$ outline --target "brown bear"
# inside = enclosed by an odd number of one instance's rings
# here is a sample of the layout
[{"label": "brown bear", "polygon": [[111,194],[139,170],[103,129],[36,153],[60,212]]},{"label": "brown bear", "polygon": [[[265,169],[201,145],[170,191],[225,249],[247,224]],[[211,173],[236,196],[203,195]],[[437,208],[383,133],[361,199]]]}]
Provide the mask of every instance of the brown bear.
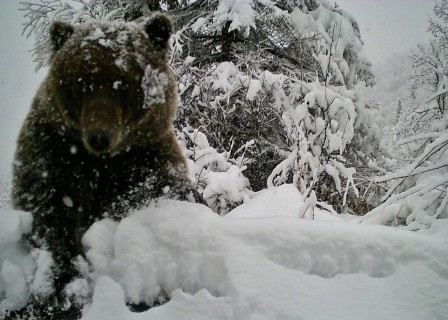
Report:
[{"label": "brown bear", "polygon": [[[77,26],[55,21],[50,30],[50,41],[52,48],[48,75],[37,92],[18,139],[13,172],[13,204],[15,208],[33,213],[34,228],[27,240],[32,247],[44,248],[51,252],[54,260],[54,293],[50,298],[34,297],[33,311],[36,318],[77,318],[78,311],[74,307],[62,310],[65,286],[78,274],[73,262],[73,258],[83,254],[81,238],[86,230],[95,220],[105,216],[121,219],[131,208],[138,208],[161,196],[185,199],[190,198],[193,193],[187,174],[186,162],[176,140],[173,125],[178,99],[176,83],[167,61],[169,41],[173,28],[170,18],[163,14],[154,14],[142,24],[94,22]],[[57,302],[49,308],[45,305],[50,299]]]}]

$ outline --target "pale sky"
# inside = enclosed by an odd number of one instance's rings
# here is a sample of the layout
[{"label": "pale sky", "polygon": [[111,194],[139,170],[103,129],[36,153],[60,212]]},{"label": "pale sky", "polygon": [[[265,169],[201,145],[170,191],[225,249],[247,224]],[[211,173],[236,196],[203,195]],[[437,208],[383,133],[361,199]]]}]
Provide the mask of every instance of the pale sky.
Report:
[{"label": "pale sky", "polygon": [[359,23],[367,54],[374,65],[382,62],[397,53],[403,53],[414,47],[419,43],[424,43],[430,39],[430,33],[427,32],[429,16],[432,15],[432,9],[435,1],[430,0],[336,0],[340,7],[352,14]]},{"label": "pale sky", "polygon": [[[16,137],[39,83],[44,76],[45,72],[34,73],[35,66],[28,51],[32,48],[32,39],[27,39],[21,36],[23,19],[23,13],[18,11],[19,5],[19,0],[0,0],[0,96],[1,100],[0,113],[0,176],[10,169],[14,152]],[[427,40],[430,36],[426,32],[428,24],[428,16],[432,13],[433,1],[429,0],[338,0],[339,5],[353,15],[360,25],[361,33],[365,43],[367,53],[372,63],[377,64],[396,53],[404,52],[418,44]]]},{"label": "pale sky", "polygon": [[0,0],[0,97],[1,101],[0,108],[0,177],[10,169],[15,148],[15,144],[16,138],[24,118],[28,110],[32,99],[37,89],[38,84],[44,75],[41,71],[38,75],[34,72],[35,66],[28,51],[32,48],[32,40],[21,36],[23,19],[22,17],[23,13],[18,11],[19,5],[19,0]]}]

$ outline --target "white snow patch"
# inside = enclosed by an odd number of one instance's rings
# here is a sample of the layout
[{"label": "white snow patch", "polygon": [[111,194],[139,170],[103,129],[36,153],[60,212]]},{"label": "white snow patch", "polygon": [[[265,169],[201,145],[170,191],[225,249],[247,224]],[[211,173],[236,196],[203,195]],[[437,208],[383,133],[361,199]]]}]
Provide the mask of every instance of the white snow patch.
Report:
[{"label": "white snow patch", "polygon": [[167,89],[169,83],[169,79],[166,73],[162,72],[158,69],[154,69],[151,65],[146,66],[144,77],[143,77],[141,85],[144,93],[144,108],[148,108],[155,104],[165,103],[165,93]]},{"label": "white snow patch", "polygon": [[[32,223],[33,219],[31,214],[19,211],[11,210],[0,208],[0,245],[1,245],[7,242],[15,242],[19,241],[22,234],[30,232],[32,227]],[[0,255],[1,258],[1,252]]]},{"label": "white snow patch", "polygon": [[240,191],[249,185],[247,178],[244,177],[240,168],[233,164],[227,171],[223,172],[209,172],[207,176],[208,183],[204,190],[203,197],[207,199],[211,198],[218,194],[225,194],[227,198],[234,202],[242,202],[246,200],[245,194]]},{"label": "white snow patch", "polygon": [[4,297],[0,303],[0,315],[5,312],[9,310],[15,310],[23,308],[26,304],[28,300],[27,287],[24,273],[19,267],[8,260],[7,260],[1,265],[0,276],[0,284],[4,289]]},{"label": "white snow patch", "polygon": [[51,253],[45,250],[36,249],[31,252],[30,256],[32,257],[34,262],[36,266],[33,277],[32,282],[29,287],[30,293],[36,296],[45,297],[50,295],[54,291],[53,284],[52,272],[51,268],[53,265],[53,259]]},{"label": "white snow patch", "polygon": [[73,207],[73,203],[72,199],[68,196],[64,196],[62,199],[63,202],[65,206],[69,207]]},{"label": "white snow patch", "polygon": [[254,101],[256,98],[259,92],[262,88],[262,84],[260,80],[252,79],[251,79],[249,83],[249,87],[246,94],[246,99],[248,99],[250,101]]},{"label": "white snow patch", "polygon": [[[264,190],[260,195],[224,217],[218,216],[202,205],[173,201],[161,201],[151,207],[139,211],[117,224],[107,219],[95,223],[84,238],[89,260],[93,255],[91,280],[96,284],[93,302],[83,319],[249,319],[296,319],[298,314],[305,319],[377,319],[442,319],[446,311],[446,287],[448,283],[448,246],[445,239],[434,238],[386,227],[335,222],[302,220],[293,215],[303,202],[291,186]],[[139,314],[131,313],[125,306],[125,302],[154,302],[161,293],[170,296],[171,300],[163,305]],[[260,211],[262,207],[266,210],[258,215],[249,211]],[[283,203],[288,200],[297,199],[296,203]],[[284,209],[275,209],[282,204]]]},{"label": "white snow patch", "polygon": [[119,56],[121,57],[118,57],[115,61],[115,65],[119,68],[124,71],[127,71],[128,69],[128,65],[125,59],[126,58]]},{"label": "white snow patch", "polygon": [[27,285],[31,280],[32,274],[34,270],[34,264],[32,258],[28,256],[20,242],[19,242],[23,233],[27,233],[31,231],[32,221],[32,215],[28,213],[0,208],[0,302],[0,319],[4,312],[22,308],[28,302],[28,289]]},{"label": "white snow patch", "polygon": [[113,84],[113,89],[118,90],[119,86],[122,84],[122,81],[115,81]]},{"label": "white snow patch", "polygon": [[76,154],[78,150],[76,145],[72,145],[70,148],[70,153],[74,155],[75,154]]},{"label": "white snow patch", "polygon": [[98,40],[106,37],[105,33],[103,31],[100,27],[96,27],[91,33],[90,35],[85,38],[85,40]]},{"label": "white snow patch", "polygon": [[[394,319],[443,319],[446,315],[448,276],[448,245],[446,236],[439,229],[438,238],[389,227],[344,222],[336,218],[332,221],[298,219],[297,212],[306,202],[292,184],[261,191],[240,207],[221,217],[202,205],[171,200],[155,201],[150,207],[134,212],[119,223],[106,218],[93,224],[82,239],[91,268],[83,268],[87,278],[74,280],[67,288],[72,296],[82,298],[94,291],[92,303],[85,305],[82,319],[297,319],[297,315],[304,319]],[[17,245],[21,234],[30,228],[30,216],[22,212],[0,209],[0,219],[5,222],[0,225],[0,303],[3,308],[18,308],[26,304],[28,288],[46,288],[51,257],[43,251],[34,254],[35,267],[30,267],[29,258]],[[166,295],[171,299],[163,305],[140,313],[130,312],[125,303],[152,303],[161,297]],[[13,249],[4,250],[7,243],[16,245]],[[332,216],[323,212],[321,216]]]},{"label": "white snow patch", "polygon": [[[216,10],[213,14],[213,26],[220,26],[227,21],[231,21],[228,31],[230,32],[234,30],[242,30],[245,36],[248,36],[250,32],[250,28],[256,29],[255,20],[255,12],[253,8],[254,4],[254,0],[220,0],[218,6]],[[198,29],[205,22],[201,21],[194,25]]]}]

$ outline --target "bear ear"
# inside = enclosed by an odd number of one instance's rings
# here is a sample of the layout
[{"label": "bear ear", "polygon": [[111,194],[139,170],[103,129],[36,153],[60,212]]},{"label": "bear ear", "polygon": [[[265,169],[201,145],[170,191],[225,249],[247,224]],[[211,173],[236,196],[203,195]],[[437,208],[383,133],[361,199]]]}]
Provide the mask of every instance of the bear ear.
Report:
[{"label": "bear ear", "polygon": [[174,29],[173,24],[171,19],[168,15],[161,13],[156,13],[151,16],[144,26],[144,29],[150,40],[156,48],[161,49],[168,49],[168,42],[171,35]]},{"label": "bear ear", "polygon": [[74,31],[74,27],[71,25],[67,23],[59,21],[54,21],[50,28],[50,37],[52,49],[53,53],[58,51],[63,45],[72,35]]}]

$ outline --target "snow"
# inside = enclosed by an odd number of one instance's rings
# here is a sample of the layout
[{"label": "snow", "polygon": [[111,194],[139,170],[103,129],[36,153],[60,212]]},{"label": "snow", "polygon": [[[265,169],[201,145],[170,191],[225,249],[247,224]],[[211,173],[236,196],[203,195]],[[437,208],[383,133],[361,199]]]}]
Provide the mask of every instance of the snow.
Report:
[{"label": "snow", "polygon": [[209,172],[207,178],[210,181],[204,190],[203,197],[207,199],[212,197],[216,194],[226,194],[229,199],[234,202],[244,201],[244,195],[239,191],[244,189],[248,184],[247,178],[242,175],[242,170],[235,165],[233,165],[225,172]]},{"label": "snow", "polygon": [[250,79],[249,87],[246,95],[246,99],[250,101],[254,101],[256,98],[259,92],[262,88],[262,84],[260,80],[258,80],[252,79],[251,81]]},{"label": "snow", "polygon": [[0,246],[10,241],[13,242],[17,242],[20,238],[22,234],[31,231],[32,221],[32,215],[28,213],[22,212],[17,213],[13,210],[4,209],[0,209],[0,213],[2,217],[0,227]]},{"label": "snow", "polygon": [[[210,145],[206,136],[197,129],[184,128],[178,136],[181,140],[180,143],[184,152],[187,162],[190,178],[197,189],[203,196],[210,208],[220,214],[226,214],[233,208],[246,201],[252,193],[248,179],[242,174],[246,167],[240,163],[244,160],[230,161],[228,152],[219,153]],[[242,159],[245,151],[253,145],[253,139],[242,147],[236,153],[243,151]],[[190,149],[186,146],[192,144],[194,146]],[[239,163],[238,167],[235,163]]]},{"label": "snow", "polygon": [[[220,0],[218,6],[216,10],[213,14],[213,22],[215,27],[220,26],[227,21],[231,21],[228,31],[230,32],[234,30],[244,30],[244,34],[248,37],[251,28],[256,28],[254,20],[256,15],[253,9],[254,4],[254,0]],[[194,27],[198,28],[199,24]]]},{"label": "snow", "polygon": [[[279,216],[283,216],[298,217],[302,214],[305,198],[294,185],[286,184],[278,187],[262,190],[255,194],[250,201],[234,209],[226,215],[226,217],[253,218],[265,218]],[[340,221],[336,216],[326,211],[315,207],[314,220]]]},{"label": "snow", "polygon": [[143,90],[144,94],[144,108],[148,108],[155,104],[160,104],[165,102],[165,93],[169,83],[169,79],[166,73],[154,68],[150,65],[146,66],[144,76],[142,80],[141,86]]},{"label": "snow", "polygon": [[[169,305],[165,305],[161,307],[152,309],[142,314],[133,313],[123,304],[124,296],[124,291],[118,284],[108,277],[99,278],[93,298],[94,303],[82,320],[136,319],[158,319],[171,320],[193,319],[198,320],[219,319],[231,319],[232,315],[228,307],[229,304],[227,299],[214,297],[205,289],[198,291],[195,295],[190,295],[178,290],[173,292],[172,299]],[[198,308],[191,308],[190,305],[196,305]]]},{"label": "snow", "polygon": [[27,280],[32,272],[33,267],[31,259],[27,256],[19,242],[22,233],[31,231],[32,219],[31,214],[0,208],[0,304],[0,317],[7,310],[19,309],[26,305],[28,292],[27,285]]},{"label": "snow", "polygon": [[[221,219],[203,206],[170,201],[159,203],[153,207],[137,212],[117,225],[113,234],[114,254],[106,264],[110,268],[92,275],[97,283],[94,300],[85,318],[95,319],[103,314],[104,308],[96,309],[96,303],[103,304],[107,297],[114,299],[113,305],[127,313],[110,313],[108,319],[122,319],[125,314],[132,315],[125,309],[124,298],[150,302],[158,296],[154,290],[158,285],[167,293],[176,292],[166,304],[143,313],[146,319],[193,319],[210,317],[209,309],[212,305],[217,312],[213,318],[232,319],[294,319],[300,314],[305,319],[331,318],[336,319],[385,319],[404,318],[409,319],[442,318],[447,300],[444,294],[448,279],[446,242],[410,233],[399,232],[383,227],[363,226],[332,222],[305,221],[276,212],[275,216],[260,218],[253,213],[259,208],[264,216],[269,203],[259,200],[259,204],[253,204],[245,210],[243,204],[238,211]],[[88,253],[95,252],[97,243],[87,241]],[[265,191],[266,196],[274,198],[281,190]],[[316,301],[324,305],[326,309],[316,308]],[[185,309],[178,313],[172,309]],[[246,217],[251,211],[252,219]],[[93,226],[89,232],[96,232]],[[149,289],[146,284],[154,284]]]},{"label": "snow", "polygon": [[73,202],[71,198],[67,196],[64,196],[62,199],[63,202],[65,206],[69,207],[73,207]]},{"label": "snow", "polygon": [[[381,226],[348,222],[324,210],[315,210],[314,220],[300,219],[298,215],[305,203],[302,196],[293,185],[283,185],[258,192],[249,200],[222,218],[203,205],[170,200],[158,200],[146,208],[133,212],[119,223],[106,218],[93,224],[83,237],[83,243],[90,266],[86,269],[88,281],[77,279],[68,288],[72,295],[82,298],[94,293],[91,302],[84,307],[82,319],[332,319],[444,319],[448,308],[446,289],[448,285],[448,242],[446,224],[437,225],[437,237]],[[25,287],[34,282],[28,265],[17,262],[17,252],[1,250],[2,265],[0,287],[1,306],[12,304],[19,309],[27,299]],[[0,220],[8,222],[1,225],[0,243],[16,243],[21,233],[30,230],[29,215],[17,211],[1,209]],[[131,312],[125,303],[148,303],[163,302],[168,296],[169,302],[140,313]],[[40,259],[33,259],[42,272],[51,260],[42,250]]]},{"label": "snow", "polygon": [[217,90],[221,90],[225,92],[230,90],[230,91],[241,85],[239,83],[246,84],[249,82],[248,78],[243,76],[239,72],[237,67],[231,62],[223,62],[218,65],[216,69],[213,73],[214,78],[212,82],[213,89]]},{"label": "snow", "polygon": [[101,38],[105,38],[106,37],[105,33],[100,29],[102,28],[96,27],[92,33],[92,34],[87,37],[86,36],[86,40],[97,40]]},{"label": "snow", "polygon": [[[298,9],[293,10],[291,17],[292,22],[296,30],[305,36],[312,36],[317,34],[321,36],[320,47],[321,52],[315,55],[316,60],[320,63],[321,69],[325,77],[329,76],[330,80],[333,76],[336,81],[346,85],[349,89],[354,83],[353,75],[350,74],[349,69],[352,69],[355,73],[355,69],[364,70],[367,74],[371,74],[371,63],[368,58],[363,46],[364,44],[359,33],[359,27],[355,19],[346,12],[338,8],[334,8],[326,2],[322,2],[320,6],[315,10],[309,12],[308,14]],[[351,59],[348,56],[348,52],[356,52]]]},{"label": "snow", "polygon": [[0,313],[5,310],[18,309],[22,308],[26,305],[27,301],[27,290],[25,276],[21,269],[17,266],[8,260],[3,263],[0,274],[0,283],[2,283],[5,288],[4,292],[5,296],[0,305]]}]

